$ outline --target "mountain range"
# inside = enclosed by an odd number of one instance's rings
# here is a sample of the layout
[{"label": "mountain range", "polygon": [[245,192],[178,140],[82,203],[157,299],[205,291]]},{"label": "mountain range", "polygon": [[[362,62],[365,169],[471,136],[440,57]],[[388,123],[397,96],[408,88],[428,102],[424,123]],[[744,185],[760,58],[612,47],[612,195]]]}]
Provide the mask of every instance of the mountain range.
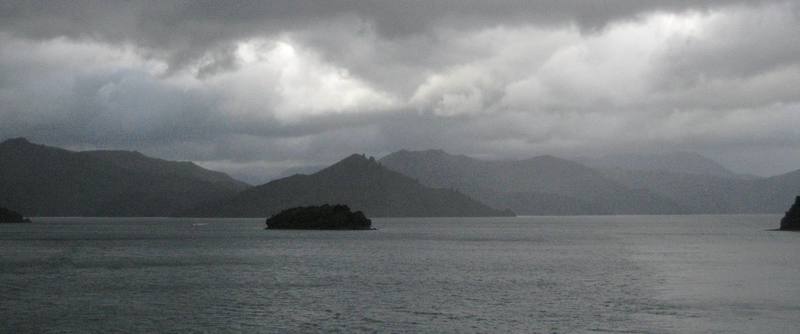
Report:
[{"label": "mountain range", "polygon": [[22,137],[0,142],[0,203],[23,213],[27,216],[164,216],[175,215],[205,203],[213,202],[232,196],[249,186],[223,173],[203,169],[191,162],[177,162],[151,158],[137,152],[115,151],[97,151],[77,152],[31,143]]},{"label": "mountain range", "polygon": [[482,160],[437,150],[415,151],[400,150],[377,160],[361,155],[352,155],[330,166],[291,170],[294,174],[253,187],[223,173],[205,169],[191,162],[178,162],[152,158],[133,151],[73,151],[31,143],[22,137],[0,142],[0,204],[32,216],[201,216],[262,217],[292,206],[330,204],[346,204],[371,216],[490,216],[509,215],[510,211],[526,215],[655,214],[780,213],[800,191],[800,170],[771,177],[758,177],[736,174],[710,159],[694,153],[684,153],[568,160],[552,156],[540,156],[519,160]]},{"label": "mountain range", "polygon": [[[541,215],[580,214],[713,214],[736,213],[782,213],[795,196],[800,193],[800,170],[767,178],[735,174],[712,160],[697,154],[681,153],[662,155],[629,156],[613,164],[607,158],[603,164],[596,163],[593,168],[576,162],[549,156],[543,156],[522,160],[506,160],[486,161],[459,155],[452,155],[440,150],[414,151],[402,150],[384,157],[379,161],[389,168],[417,179],[423,184],[436,187],[451,187],[495,207],[509,208],[519,214]],[[654,163],[646,163],[647,159],[653,159]]]},{"label": "mountain range", "polygon": [[641,171],[657,171],[684,174],[688,174],[714,176],[726,178],[753,178],[753,177],[734,173],[719,163],[697,153],[691,152],[682,152],[673,152],[654,154],[621,154],[609,155],[591,158],[578,158],[576,161],[592,168],[603,169],[619,169]]},{"label": "mountain range", "polygon": [[514,213],[497,210],[472,199],[452,189],[436,189],[424,186],[409,177],[385,168],[374,159],[361,155],[354,154],[337,163],[311,175],[298,174],[270,182],[244,191],[232,198],[215,205],[201,208],[194,214],[200,216],[257,217],[269,216],[287,208],[328,203],[344,203],[356,210],[363,211],[367,216],[376,217],[393,216],[397,217],[476,216],[508,216]]},{"label": "mountain range", "polygon": [[664,197],[668,198],[685,208],[685,213],[706,214],[767,213],[781,213],[787,209],[787,203],[791,203],[792,198],[800,194],[800,170],[775,176],[763,178],[745,178],[737,177],[729,178],[710,175],[679,173],[660,171],[645,171],[614,169],[607,169],[602,171],[606,177],[629,187],[644,188]]},{"label": "mountain range", "polygon": [[389,168],[417,179],[422,183],[434,187],[449,187],[463,192],[494,207],[508,208],[519,214],[534,215],[591,214],[634,214],[638,213],[661,214],[683,212],[684,208],[671,200],[645,189],[627,187],[604,176],[600,172],[575,162],[551,156],[541,156],[523,160],[502,160],[492,161],[480,160],[461,155],[452,155],[440,150],[416,151],[401,150],[383,158],[379,161]]}]

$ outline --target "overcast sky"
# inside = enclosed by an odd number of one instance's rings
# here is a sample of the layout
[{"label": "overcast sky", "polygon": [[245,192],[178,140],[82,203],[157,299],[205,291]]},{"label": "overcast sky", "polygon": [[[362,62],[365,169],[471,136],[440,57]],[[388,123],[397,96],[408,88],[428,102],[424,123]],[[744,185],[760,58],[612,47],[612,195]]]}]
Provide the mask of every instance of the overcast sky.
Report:
[{"label": "overcast sky", "polygon": [[89,1],[0,1],[0,138],[23,136],[37,142],[75,149],[132,149],[165,159],[189,160],[254,182],[264,180],[291,166],[327,164],[356,152],[379,156],[398,150],[437,148],[481,158],[523,158],[543,154],[567,157],[640,152],[695,151],[710,157],[738,172],[769,175],[800,169],[800,4],[796,1],[475,1],[471,0],[417,1]]}]

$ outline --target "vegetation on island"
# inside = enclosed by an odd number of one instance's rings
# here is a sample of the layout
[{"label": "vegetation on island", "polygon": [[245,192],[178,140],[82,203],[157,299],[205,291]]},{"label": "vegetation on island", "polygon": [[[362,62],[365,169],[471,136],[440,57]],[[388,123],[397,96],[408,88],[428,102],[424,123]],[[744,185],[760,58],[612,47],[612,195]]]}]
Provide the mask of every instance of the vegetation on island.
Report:
[{"label": "vegetation on island", "polygon": [[782,219],[780,226],[780,230],[800,230],[800,196],[797,196],[794,203],[789,210]]},{"label": "vegetation on island", "polygon": [[371,229],[371,221],[360,211],[353,212],[347,205],[329,205],[325,204],[320,206],[297,207],[284,210],[266,220],[267,229],[304,229],[327,230],[367,230]]}]

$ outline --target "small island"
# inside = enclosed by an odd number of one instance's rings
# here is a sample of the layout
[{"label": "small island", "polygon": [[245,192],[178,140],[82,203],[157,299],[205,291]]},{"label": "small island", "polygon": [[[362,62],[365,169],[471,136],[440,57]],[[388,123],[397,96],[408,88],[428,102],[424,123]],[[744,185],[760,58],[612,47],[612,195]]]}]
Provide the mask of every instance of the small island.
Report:
[{"label": "small island", "polygon": [[794,203],[789,210],[782,219],[780,226],[780,230],[800,230],[800,196],[797,196]]},{"label": "small island", "polygon": [[22,215],[16,212],[6,208],[0,206],[0,223],[31,223],[31,220],[23,217]]},{"label": "small island", "polygon": [[266,220],[267,229],[300,229],[323,230],[371,230],[371,220],[367,218],[361,211],[352,212],[348,206],[344,205],[326,205],[318,206],[297,207],[284,210],[279,213],[274,215]]}]

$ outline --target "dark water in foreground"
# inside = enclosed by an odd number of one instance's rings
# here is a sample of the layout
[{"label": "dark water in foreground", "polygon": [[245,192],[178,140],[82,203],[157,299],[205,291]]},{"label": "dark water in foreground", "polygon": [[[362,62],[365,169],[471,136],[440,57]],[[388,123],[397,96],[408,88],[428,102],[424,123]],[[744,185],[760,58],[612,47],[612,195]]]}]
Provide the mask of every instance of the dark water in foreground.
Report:
[{"label": "dark water in foreground", "polygon": [[330,331],[433,332],[641,332],[800,333],[800,233],[768,231],[778,225],[779,215],[752,216],[527,217],[488,219],[375,219],[376,231],[263,231],[263,220],[39,218],[34,225],[0,225],[0,332],[302,332]]}]

